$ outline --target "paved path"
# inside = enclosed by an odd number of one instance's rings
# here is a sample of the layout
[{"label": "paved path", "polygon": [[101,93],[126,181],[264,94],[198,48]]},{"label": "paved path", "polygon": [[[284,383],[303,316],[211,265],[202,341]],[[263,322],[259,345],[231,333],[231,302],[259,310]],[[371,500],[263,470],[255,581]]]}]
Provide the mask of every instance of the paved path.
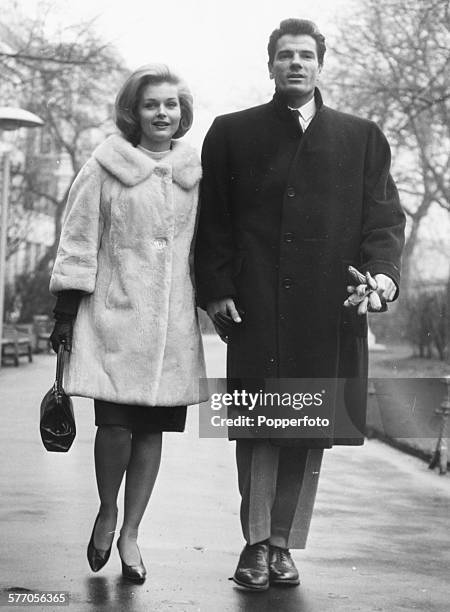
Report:
[{"label": "paved path", "polygon": [[[63,590],[71,592],[70,610],[84,612],[351,612],[399,611],[442,612],[449,611],[450,523],[450,478],[431,473],[422,462],[372,440],[361,448],[340,448],[327,451],[307,550],[293,553],[302,576],[302,587],[254,594],[240,591],[226,578],[233,573],[242,544],[238,516],[238,500],[232,444],[224,440],[198,439],[197,411],[191,410],[186,433],[166,435],[159,479],[141,529],[140,546],[149,573],[145,585],[135,586],[122,582],[116,549],[106,567],[98,575],[90,572],[84,553],[97,509],[92,450],[94,430],[91,401],[75,400],[78,435],[69,454],[45,453],[38,434],[38,406],[41,398],[53,380],[54,357],[41,355],[32,364],[3,368],[0,372],[0,405],[1,409],[0,460],[1,505],[0,510],[0,588],[3,598],[9,590]],[[216,340],[207,339],[209,376],[221,376],[224,359],[224,349]],[[34,610],[60,609],[47,607]]]}]

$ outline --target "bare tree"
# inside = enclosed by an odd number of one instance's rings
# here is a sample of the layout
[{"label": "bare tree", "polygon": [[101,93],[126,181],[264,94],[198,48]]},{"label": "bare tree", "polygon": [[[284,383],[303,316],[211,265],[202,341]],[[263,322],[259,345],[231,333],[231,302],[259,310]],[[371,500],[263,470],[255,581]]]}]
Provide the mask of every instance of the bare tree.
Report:
[{"label": "bare tree", "polygon": [[387,134],[393,150],[393,168],[405,210],[409,218],[409,233],[403,260],[403,285],[406,292],[411,287],[414,251],[418,241],[420,224],[435,204],[450,212],[450,100],[449,79],[450,73],[449,0],[386,0],[380,3],[376,0],[361,0],[356,14],[343,25],[333,52],[338,61],[332,70],[331,92],[341,108],[369,117],[379,123]]},{"label": "bare tree", "polygon": [[[114,96],[125,70],[123,62],[114,48],[98,36],[92,22],[73,25],[49,36],[46,27],[46,10],[42,10],[38,19],[29,19],[19,11],[17,5],[15,10],[7,12],[0,26],[0,33],[3,44],[0,48],[0,65],[4,78],[0,88],[13,93],[23,107],[39,115],[45,122],[44,130],[27,133],[24,148],[26,156],[22,174],[22,200],[30,202],[21,209],[33,208],[33,202],[45,201],[53,212],[55,228],[54,242],[41,262],[41,266],[48,266],[55,254],[61,228],[61,223],[68,191],[75,176],[96,142],[112,129],[111,113]],[[64,165],[65,172],[61,177],[61,169]],[[15,210],[19,215],[20,207]]]},{"label": "bare tree", "polygon": [[[32,211],[23,207],[21,194],[18,197],[17,192],[22,192],[21,188],[14,187],[11,191],[10,199],[12,203],[7,232],[7,239],[6,260],[10,259],[18,251],[29,235],[33,222],[33,216]],[[14,182],[14,174],[12,179]]]}]

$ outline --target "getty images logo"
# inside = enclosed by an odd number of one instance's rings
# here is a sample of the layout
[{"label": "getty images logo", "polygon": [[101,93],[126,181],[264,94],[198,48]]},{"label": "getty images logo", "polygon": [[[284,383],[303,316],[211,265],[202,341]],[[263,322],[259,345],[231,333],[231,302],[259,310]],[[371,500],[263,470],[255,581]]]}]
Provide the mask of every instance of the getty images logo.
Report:
[{"label": "getty images logo", "polygon": [[295,410],[299,411],[306,407],[319,407],[323,405],[323,397],[327,391],[324,390],[313,393],[290,393],[264,392],[260,389],[257,393],[252,393],[245,390],[235,390],[231,393],[213,393],[211,396],[211,406],[212,410],[220,410],[224,407],[231,406],[248,410],[253,410],[257,407],[290,407]]}]

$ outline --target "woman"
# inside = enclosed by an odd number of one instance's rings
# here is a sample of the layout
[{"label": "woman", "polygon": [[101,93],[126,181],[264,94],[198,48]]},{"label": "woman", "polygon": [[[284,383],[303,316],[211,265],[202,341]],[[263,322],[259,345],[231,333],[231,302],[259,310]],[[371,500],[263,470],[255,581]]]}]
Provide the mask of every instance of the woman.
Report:
[{"label": "woman", "polygon": [[54,350],[63,341],[71,352],[65,375],[65,389],[69,394],[94,398],[95,420],[98,427],[95,442],[95,465],[100,504],[88,548],[88,559],[92,570],[97,571],[108,562],[117,521],[117,496],[124,473],[126,477],[123,522],[117,544],[124,578],[143,583],[146,573],[137,544],[138,529],[152,491],[159,468],[163,431],[184,431],[187,405],[200,402],[198,378],[205,376],[204,361],[190,272],[190,254],[195,225],[198,185],[201,173],[198,156],[190,146],[176,140],[188,131],[193,121],[192,97],[184,82],[164,65],[155,64],[142,67],[127,79],[116,99],[116,123],[121,133],[109,137],[96,149],[75,180],[70,192],[58,251],[50,283],[50,291],[58,296],[55,312],[56,323],[52,336]]}]

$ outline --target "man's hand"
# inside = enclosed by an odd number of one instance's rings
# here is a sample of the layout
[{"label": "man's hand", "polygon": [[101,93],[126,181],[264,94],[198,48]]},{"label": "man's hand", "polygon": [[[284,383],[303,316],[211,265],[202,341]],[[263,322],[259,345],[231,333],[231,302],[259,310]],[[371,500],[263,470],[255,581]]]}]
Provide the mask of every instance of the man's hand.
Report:
[{"label": "man's hand", "polygon": [[381,299],[390,302],[394,299],[397,289],[395,282],[389,277],[383,274],[375,274],[374,278],[377,284],[377,291]]},{"label": "man's hand", "polygon": [[224,317],[229,317],[234,324],[242,323],[242,320],[232,298],[221,298],[223,299],[211,301],[207,305],[207,313],[214,325],[216,331],[222,340],[226,343],[228,342],[228,337],[229,327],[227,327]]}]

